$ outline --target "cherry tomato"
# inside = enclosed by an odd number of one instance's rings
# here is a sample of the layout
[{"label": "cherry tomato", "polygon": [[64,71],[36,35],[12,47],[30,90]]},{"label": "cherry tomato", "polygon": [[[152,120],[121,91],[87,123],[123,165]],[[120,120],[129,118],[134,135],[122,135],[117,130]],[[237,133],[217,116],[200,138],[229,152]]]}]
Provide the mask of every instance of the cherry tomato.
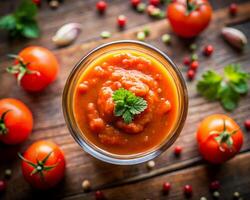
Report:
[{"label": "cherry tomato", "polygon": [[13,56],[16,58],[13,66],[8,68],[7,71],[15,75],[19,83],[25,90],[34,92],[36,91],[40,91],[47,87],[51,83],[55,80],[58,73],[59,67],[58,61],[52,52],[45,48],[37,46],[31,46],[24,49],[20,52],[18,56]]},{"label": "cherry tomato", "polygon": [[220,114],[215,114],[209,116],[203,120],[200,124],[198,128],[197,135],[197,140],[199,147],[200,152],[204,159],[212,163],[217,164],[223,163],[231,158],[238,152],[239,152],[243,142],[243,136],[242,132],[236,122],[228,116]]},{"label": "cherry tomato", "polygon": [[189,38],[194,37],[201,33],[208,25],[211,19],[212,15],[212,8],[207,0],[190,0],[186,1],[182,0],[177,0],[167,6],[167,15],[170,23],[174,32],[178,35],[185,38]]},{"label": "cherry tomato", "polygon": [[65,160],[64,155],[60,148],[54,143],[50,141],[39,141],[32,144],[21,157],[20,153],[19,156],[22,160],[22,172],[25,179],[34,187],[38,189],[47,189],[55,186],[61,181],[64,176],[65,170]]},{"label": "cherry tomato", "polygon": [[0,99],[0,141],[1,141],[6,144],[18,144],[23,142],[27,139],[30,134],[32,130],[33,124],[33,119],[32,114],[28,107],[23,103],[20,100],[10,98]]}]

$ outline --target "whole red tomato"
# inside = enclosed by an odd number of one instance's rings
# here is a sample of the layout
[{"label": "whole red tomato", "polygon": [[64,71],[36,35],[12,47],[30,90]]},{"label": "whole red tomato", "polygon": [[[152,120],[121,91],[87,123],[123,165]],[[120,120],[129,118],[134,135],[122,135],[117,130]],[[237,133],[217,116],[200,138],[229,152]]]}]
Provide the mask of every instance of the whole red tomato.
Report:
[{"label": "whole red tomato", "polygon": [[33,119],[32,114],[28,107],[23,103],[20,100],[10,98],[0,99],[0,141],[1,141],[6,144],[18,144],[23,142],[27,139],[30,134],[32,130],[33,124]]},{"label": "whole red tomato", "polygon": [[22,160],[22,172],[25,179],[34,187],[38,189],[48,189],[53,187],[61,181],[64,176],[65,170],[65,160],[64,155],[60,148],[54,143],[50,141],[39,141],[32,144],[21,157],[20,153],[19,156]]},{"label": "whole red tomato", "polygon": [[217,164],[223,163],[231,158],[240,151],[243,141],[243,135],[240,128],[234,120],[229,117],[225,115],[219,114],[215,114],[209,116],[203,120],[200,124],[198,128],[197,135],[197,140],[199,147],[200,152],[204,159],[212,163]]},{"label": "whole red tomato", "polygon": [[12,55],[13,58],[15,58],[14,66],[7,68],[7,71],[15,75],[19,83],[25,90],[34,92],[36,91],[40,91],[47,87],[49,84],[55,80],[58,73],[59,67],[58,61],[52,52],[45,48],[37,46],[31,46],[24,49],[20,52],[18,56]]},{"label": "whole red tomato", "polygon": [[209,3],[208,1],[204,0],[177,0],[167,6],[167,16],[174,32],[178,35],[185,38],[191,38],[196,36],[202,32],[208,25],[211,19],[212,15],[212,8]]}]

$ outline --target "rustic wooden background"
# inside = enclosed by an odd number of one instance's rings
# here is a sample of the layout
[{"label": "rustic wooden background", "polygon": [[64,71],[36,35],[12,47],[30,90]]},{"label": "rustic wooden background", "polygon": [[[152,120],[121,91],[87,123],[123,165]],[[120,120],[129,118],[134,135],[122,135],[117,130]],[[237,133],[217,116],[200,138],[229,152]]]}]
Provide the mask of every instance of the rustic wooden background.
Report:
[{"label": "rustic wooden background", "polygon": [[[171,148],[155,160],[156,166],[154,170],[148,171],[145,164],[130,166],[117,166],[101,162],[86,154],[71,137],[63,119],[61,104],[61,97],[66,78],[76,62],[91,49],[108,41],[123,39],[135,39],[135,33],[147,24],[152,32],[146,42],[156,46],[169,55],[185,74],[185,70],[182,64],[182,57],[189,54],[188,45],[191,41],[183,40],[173,35],[166,19],[158,21],[150,19],[147,15],[136,13],[130,6],[129,1],[120,0],[108,1],[109,7],[106,14],[100,17],[95,11],[95,0],[66,0],[57,10],[51,10],[45,1],[39,11],[38,21],[42,31],[41,38],[33,40],[10,41],[5,33],[0,32],[0,98],[11,97],[17,98],[25,102],[33,111],[35,122],[33,132],[28,141],[19,146],[8,146],[0,145],[0,178],[4,177],[4,170],[10,167],[13,171],[13,175],[9,181],[7,190],[0,198],[12,200],[21,199],[94,199],[94,192],[101,189],[109,199],[121,200],[136,199],[184,199],[182,188],[185,184],[192,184],[194,192],[193,199],[199,199],[202,195],[212,200],[212,196],[208,188],[210,181],[217,179],[221,181],[221,199],[231,199],[234,191],[240,192],[245,200],[250,198],[250,133],[243,128],[244,119],[250,118],[250,98],[249,94],[241,100],[238,108],[233,113],[227,113],[237,121],[244,131],[245,139],[243,147],[240,154],[230,161],[220,166],[212,166],[203,161],[198,152],[195,139],[195,133],[197,125],[204,117],[214,113],[225,113],[218,102],[208,102],[198,95],[195,88],[196,81],[187,82],[190,101],[187,120],[184,128],[180,136],[173,146],[178,145],[183,146],[183,154],[177,159],[173,154],[173,148]],[[231,63],[240,63],[244,69],[250,72],[250,44],[243,53],[237,52],[224,42],[220,34],[221,27],[226,25],[235,27],[241,30],[250,38],[250,1],[234,1],[240,3],[238,15],[233,18],[229,17],[227,7],[231,1],[217,0],[210,0],[214,10],[213,19],[208,29],[195,40],[199,47],[209,43],[215,46],[215,51],[211,58],[201,57],[201,48],[198,52],[201,65],[198,73],[199,77],[204,70],[211,69],[222,71],[225,65]],[[6,58],[6,53],[15,53],[29,45],[41,45],[52,50],[60,61],[61,68],[58,80],[41,93],[37,94],[30,94],[18,87],[13,77],[5,72],[5,68],[12,62]],[[65,179],[55,188],[46,192],[40,192],[33,189],[23,179],[20,168],[20,161],[17,157],[17,151],[23,152],[33,141],[47,139],[52,140],[61,146],[65,153],[67,162],[67,169]],[[83,31],[73,45],[63,48],[57,48],[51,43],[51,38],[57,29],[67,22],[78,22],[85,25]],[[16,8],[17,0],[0,1],[0,17]],[[128,23],[125,30],[119,31],[116,25],[116,17],[120,14],[125,14],[128,18]],[[165,46],[161,41],[161,36],[165,33],[170,33],[173,37],[172,46]],[[168,181],[172,183],[172,189],[168,196],[163,195],[161,190],[163,181]],[[90,179],[92,186],[92,191],[84,193],[81,187],[81,182],[85,179]],[[113,33],[113,37],[107,40],[100,39],[99,33],[104,30],[108,30]]]}]

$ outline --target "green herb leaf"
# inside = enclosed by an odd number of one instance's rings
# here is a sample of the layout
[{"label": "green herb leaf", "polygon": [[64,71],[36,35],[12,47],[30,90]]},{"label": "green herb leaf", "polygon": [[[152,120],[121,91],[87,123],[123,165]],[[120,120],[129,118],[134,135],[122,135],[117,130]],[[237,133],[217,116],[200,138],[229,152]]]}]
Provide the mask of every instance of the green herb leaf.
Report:
[{"label": "green herb leaf", "polygon": [[115,116],[120,116],[123,118],[124,122],[128,124],[131,123],[134,118],[135,115],[139,114],[144,111],[147,107],[147,103],[142,97],[138,97],[136,96],[131,92],[123,88],[119,88],[121,89],[116,90],[113,95],[112,97],[114,102],[115,102],[115,107],[114,112]]},{"label": "green herb leaf", "polygon": [[197,83],[197,89],[199,93],[209,100],[219,100],[224,108],[225,109],[229,111],[233,110],[237,107],[240,97],[241,94],[246,94],[248,91],[248,82],[247,82],[250,78],[250,74],[246,72],[242,71],[239,65],[230,64],[224,68],[224,77],[221,76],[217,73],[211,70],[206,72],[202,75],[202,79]]},{"label": "green herb leaf", "polygon": [[23,36],[27,37],[28,38],[37,38],[39,35],[39,29],[37,23],[34,21],[28,21],[23,23],[24,27],[23,26],[22,32]]},{"label": "green herb leaf", "polygon": [[0,19],[0,29],[8,29],[10,30],[15,28],[16,24],[16,20],[14,16],[12,15],[7,15],[3,17]]}]

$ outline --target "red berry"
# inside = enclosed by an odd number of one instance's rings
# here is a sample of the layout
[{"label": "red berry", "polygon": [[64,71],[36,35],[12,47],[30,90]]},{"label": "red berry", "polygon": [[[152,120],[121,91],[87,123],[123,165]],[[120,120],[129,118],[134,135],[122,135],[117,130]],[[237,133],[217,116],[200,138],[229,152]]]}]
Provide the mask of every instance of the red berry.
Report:
[{"label": "red berry", "polygon": [[174,149],[174,153],[177,157],[178,156],[180,155],[182,151],[182,147],[180,146],[176,146]]},{"label": "red berry", "polygon": [[192,196],[193,190],[191,185],[185,185],[183,191],[184,189],[184,194],[188,197]]},{"label": "red berry", "polygon": [[130,1],[132,6],[135,7],[137,7],[140,2],[141,4],[141,0],[132,0]]},{"label": "red berry", "polygon": [[169,192],[171,188],[171,184],[168,182],[164,182],[163,185],[163,191],[164,193],[168,193]]},{"label": "red berry", "polygon": [[191,61],[190,58],[186,56],[185,58],[184,56],[183,63],[183,64],[188,66],[188,64],[189,66]]},{"label": "red berry", "polygon": [[105,197],[102,191],[97,191],[96,190],[95,195],[96,200],[105,200]]},{"label": "red berry", "polygon": [[195,76],[195,71],[191,69],[190,68],[187,72],[187,77],[189,80],[193,80]]},{"label": "red berry", "polygon": [[119,15],[117,19],[118,26],[120,27],[124,27],[125,26],[127,21],[126,16],[122,15]]},{"label": "red berry", "polygon": [[101,13],[105,12],[105,11],[107,7],[107,3],[105,1],[101,0],[102,1],[98,1],[96,4],[96,9]]},{"label": "red berry", "polygon": [[41,2],[41,0],[32,0],[34,4],[37,4],[35,5],[40,6]]},{"label": "red berry", "polygon": [[246,119],[248,120],[245,120],[244,124],[246,129],[249,130],[250,130],[250,119]]},{"label": "red berry", "polygon": [[7,186],[6,181],[2,180],[0,180],[0,192],[1,192],[5,191]]},{"label": "red berry", "polygon": [[154,6],[158,6],[160,4],[160,0],[149,0],[149,4]]},{"label": "red berry", "polygon": [[217,180],[216,180],[210,183],[210,190],[215,191],[215,190],[219,190],[220,188],[220,182]]},{"label": "red berry", "polygon": [[199,68],[199,62],[195,60],[196,61],[192,61],[190,65],[190,69],[195,70],[193,71],[197,70],[198,66]]},{"label": "red berry", "polygon": [[235,16],[237,14],[238,8],[237,4],[233,3],[231,3],[229,7],[229,11],[230,15]]},{"label": "red berry", "polygon": [[212,45],[206,45],[203,50],[204,55],[209,56],[213,53],[214,49]]}]

